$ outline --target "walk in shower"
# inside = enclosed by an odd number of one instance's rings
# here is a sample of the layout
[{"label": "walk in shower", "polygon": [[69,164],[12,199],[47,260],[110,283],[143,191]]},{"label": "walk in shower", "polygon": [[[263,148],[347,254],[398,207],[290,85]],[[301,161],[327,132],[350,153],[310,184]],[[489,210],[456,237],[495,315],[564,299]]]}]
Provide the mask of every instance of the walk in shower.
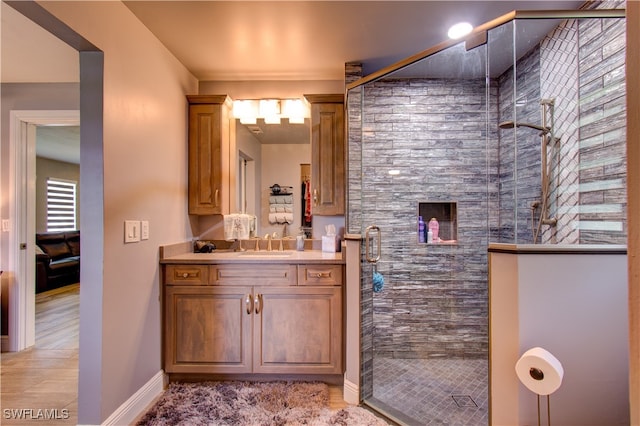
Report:
[{"label": "walk in shower", "polygon": [[[361,400],[401,424],[438,425],[485,425],[489,423],[488,382],[488,246],[490,242],[520,244],[624,244],[626,240],[625,197],[625,136],[624,15],[623,2],[599,2],[595,9],[570,12],[517,12],[488,23],[460,43],[445,42],[371,76],[360,77],[358,64],[347,65],[348,159],[348,196],[347,233],[362,235],[361,288]],[[419,232],[419,217],[426,223],[433,217],[439,222],[439,238],[431,242]],[[380,245],[379,257],[364,255]]]}]

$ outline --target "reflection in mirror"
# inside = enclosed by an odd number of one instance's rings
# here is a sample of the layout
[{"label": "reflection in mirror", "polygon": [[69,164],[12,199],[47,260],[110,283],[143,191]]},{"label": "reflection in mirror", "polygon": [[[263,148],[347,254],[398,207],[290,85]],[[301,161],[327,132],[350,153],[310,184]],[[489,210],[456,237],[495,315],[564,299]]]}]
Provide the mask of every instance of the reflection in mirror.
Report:
[{"label": "reflection in mirror", "polygon": [[[305,208],[304,202],[303,173],[301,173],[301,164],[309,164],[311,160],[310,131],[310,122],[307,117],[302,125],[291,123],[286,119],[282,119],[280,124],[266,124],[263,119],[257,119],[256,124],[241,124],[239,119],[236,119],[237,178],[237,199],[236,211],[255,215],[257,219],[257,236],[276,233],[280,236],[295,236],[300,232],[303,225],[310,227],[310,221],[303,224]],[[272,207],[276,199],[272,198],[272,187],[276,184],[288,191],[292,197],[278,197],[290,201],[292,206],[284,206],[282,202]],[[291,210],[291,215],[274,216],[272,210],[281,209]]]}]

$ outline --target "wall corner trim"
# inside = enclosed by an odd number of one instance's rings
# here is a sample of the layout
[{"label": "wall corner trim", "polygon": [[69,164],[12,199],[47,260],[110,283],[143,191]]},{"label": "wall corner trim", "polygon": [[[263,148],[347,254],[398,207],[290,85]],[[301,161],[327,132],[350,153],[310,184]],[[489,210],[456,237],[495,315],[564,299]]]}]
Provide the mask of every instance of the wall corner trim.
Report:
[{"label": "wall corner trim", "polygon": [[126,424],[133,424],[137,419],[164,390],[165,386],[165,376],[164,371],[160,370],[147,382],[105,420],[101,425],[112,425],[114,426]]},{"label": "wall corner trim", "polygon": [[344,381],[343,390],[343,398],[347,403],[357,405],[360,403],[360,394],[358,385],[350,381],[345,377]]}]

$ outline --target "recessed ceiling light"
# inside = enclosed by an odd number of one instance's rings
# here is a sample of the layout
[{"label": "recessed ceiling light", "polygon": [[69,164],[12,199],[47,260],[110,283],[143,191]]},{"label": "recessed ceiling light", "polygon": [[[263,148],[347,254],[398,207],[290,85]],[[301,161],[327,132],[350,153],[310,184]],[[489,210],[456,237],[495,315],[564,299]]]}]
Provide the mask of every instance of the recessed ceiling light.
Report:
[{"label": "recessed ceiling light", "polygon": [[470,33],[473,29],[473,27],[470,23],[466,22],[462,22],[453,25],[449,30],[448,33],[449,38],[453,39],[457,39],[465,36]]}]

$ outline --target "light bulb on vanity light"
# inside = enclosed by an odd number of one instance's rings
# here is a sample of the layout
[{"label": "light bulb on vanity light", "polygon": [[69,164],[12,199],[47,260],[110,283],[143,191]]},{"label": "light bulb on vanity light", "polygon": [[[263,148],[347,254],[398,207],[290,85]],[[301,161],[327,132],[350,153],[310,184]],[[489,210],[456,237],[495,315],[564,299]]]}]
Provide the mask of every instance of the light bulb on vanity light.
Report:
[{"label": "light bulb on vanity light", "polygon": [[276,99],[261,99],[259,102],[259,116],[264,118],[265,124],[280,124],[280,114],[281,110],[280,105],[280,100]]},{"label": "light bulb on vanity light", "polygon": [[304,124],[305,117],[307,116],[307,109],[301,99],[284,99],[282,102],[282,116],[288,117],[289,123],[294,124]]},{"label": "light bulb on vanity light", "polygon": [[233,116],[239,119],[242,124],[256,124],[257,120],[257,116],[258,108],[257,102],[252,100],[235,100],[233,103]]}]

